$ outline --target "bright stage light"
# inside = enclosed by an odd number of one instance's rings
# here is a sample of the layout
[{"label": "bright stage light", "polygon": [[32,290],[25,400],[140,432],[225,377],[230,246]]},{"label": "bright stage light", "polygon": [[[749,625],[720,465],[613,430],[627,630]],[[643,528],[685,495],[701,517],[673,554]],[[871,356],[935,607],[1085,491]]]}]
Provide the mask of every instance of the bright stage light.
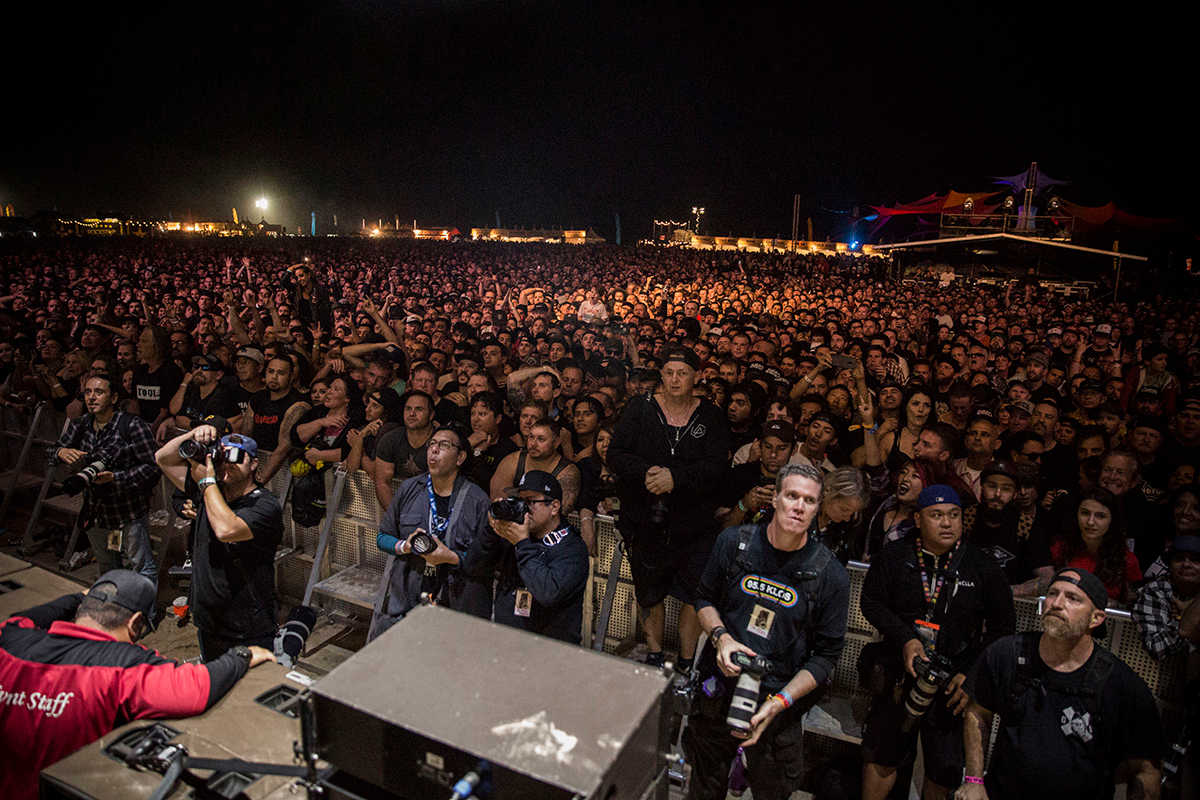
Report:
[{"label": "bright stage light", "polygon": [[268,203],[266,198],[261,198],[255,201],[255,207],[265,211],[267,209]]}]

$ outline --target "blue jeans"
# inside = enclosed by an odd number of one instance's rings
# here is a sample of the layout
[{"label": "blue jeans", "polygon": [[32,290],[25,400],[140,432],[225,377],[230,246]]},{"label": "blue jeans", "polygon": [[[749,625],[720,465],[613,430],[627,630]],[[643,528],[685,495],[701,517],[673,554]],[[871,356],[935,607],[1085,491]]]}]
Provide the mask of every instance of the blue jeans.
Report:
[{"label": "blue jeans", "polygon": [[128,559],[132,569],[147,577],[157,586],[158,582],[158,569],[151,544],[148,516],[144,515],[122,526],[122,543],[120,552],[108,549],[108,540],[113,529],[96,526],[87,528],[88,538],[98,562],[101,574],[113,569],[125,568],[124,559]]}]

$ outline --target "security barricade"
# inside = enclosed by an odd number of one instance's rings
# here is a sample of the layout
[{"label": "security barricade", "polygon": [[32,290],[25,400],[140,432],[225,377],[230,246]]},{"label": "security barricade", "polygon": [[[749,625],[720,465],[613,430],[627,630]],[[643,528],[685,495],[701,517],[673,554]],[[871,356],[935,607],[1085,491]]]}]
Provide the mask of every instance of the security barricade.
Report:
[{"label": "security barricade", "polygon": [[0,414],[0,442],[4,443],[0,455],[4,464],[13,466],[0,474],[0,484],[3,488],[4,496],[0,511],[0,522],[5,521],[14,498],[19,493],[39,488],[45,475],[45,461],[40,450],[52,443],[61,427],[56,413],[48,403],[39,403],[32,411],[5,406]]}]

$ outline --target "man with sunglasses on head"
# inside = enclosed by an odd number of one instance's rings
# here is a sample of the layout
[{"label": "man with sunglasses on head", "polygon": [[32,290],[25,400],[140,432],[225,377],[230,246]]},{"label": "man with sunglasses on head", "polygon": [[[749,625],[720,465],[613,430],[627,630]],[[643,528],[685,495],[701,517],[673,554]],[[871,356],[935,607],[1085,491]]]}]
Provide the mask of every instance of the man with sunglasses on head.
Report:
[{"label": "man with sunglasses on head", "polygon": [[186,429],[208,416],[215,415],[228,419],[237,419],[239,411],[230,390],[221,383],[225,373],[225,366],[218,356],[211,354],[192,357],[192,370],[184,375],[183,381],[169,403],[169,409],[177,426]]},{"label": "man with sunglasses on head", "polygon": [[[203,425],[166,443],[156,454],[156,462],[170,480],[192,498],[197,511],[190,604],[198,631],[202,659],[207,662],[234,645],[255,645],[272,649],[277,625],[277,600],[275,588],[274,557],[283,535],[282,507],[276,497],[256,482],[257,444],[253,439],[235,433],[221,437],[213,425]],[[186,460],[180,453],[180,444],[191,441],[201,446],[197,457]]]}]

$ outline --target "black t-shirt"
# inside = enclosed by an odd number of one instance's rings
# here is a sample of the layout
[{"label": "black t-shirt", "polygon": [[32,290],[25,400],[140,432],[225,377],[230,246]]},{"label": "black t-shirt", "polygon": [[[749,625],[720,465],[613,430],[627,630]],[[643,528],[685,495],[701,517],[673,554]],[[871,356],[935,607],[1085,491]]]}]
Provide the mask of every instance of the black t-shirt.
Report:
[{"label": "black t-shirt", "polygon": [[139,415],[146,421],[153,424],[180,386],[183,379],[183,372],[173,361],[167,360],[155,372],[150,372],[145,365],[141,365],[135,373],[134,380],[135,396],[138,402]]},{"label": "black t-shirt", "polygon": [[469,479],[481,487],[486,492],[490,492],[490,481],[500,462],[508,455],[521,449],[510,438],[502,436],[493,445],[481,451],[479,455],[472,455],[465,466],[464,474]]},{"label": "black t-shirt", "polygon": [[239,412],[227,388],[219,384],[203,399],[200,395],[200,387],[194,384],[190,384],[185,392],[180,414],[186,417],[194,423],[211,415],[216,415],[229,420],[233,419]]},{"label": "black t-shirt", "polygon": [[259,392],[251,392],[245,388],[239,383],[231,388],[230,393],[233,403],[237,409],[234,413],[239,414],[244,413],[247,407],[249,406],[252,399]]},{"label": "black t-shirt", "polygon": [[413,447],[409,441],[406,428],[401,427],[381,437],[376,445],[375,458],[395,465],[393,477],[397,479],[407,479],[428,471],[425,446]]},{"label": "black t-shirt", "polygon": [[229,637],[248,638],[269,635],[277,628],[274,557],[283,536],[282,508],[274,495],[260,486],[229,504],[234,513],[249,526],[254,538],[238,542],[220,542],[212,531],[206,511],[199,515],[193,555],[192,604],[195,623],[198,628],[215,631]]},{"label": "black t-shirt", "polygon": [[[758,432],[753,425],[744,432],[729,431],[730,453],[736,453],[741,447],[754,441],[758,436]],[[674,436],[679,430],[673,427],[669,427],[669,435]]]},{"label": "black t-shirt", "polygon": [[[1011,586],[1022,584],[1035,577],[1034,569],[1053,566],[1053,560],[1041,529],[1033,525],[1032,518],[1021,519],[1017,514],[1006,514],[996,527],[986,524],[981,515],[977,517],[968,537],[972,543],[989,554],[1001,568]],[[1022,527],[1029,530],[1025,536],[1020,535]]]},{"label": "black t-shirt", "polygon": [[283,417],[295,403],[304,401],[304,397],[293,388],[278,400],[272,400],[270,389],[264,389],[254,394],[250,401],[250,406],[253,410],[253,436],[261,450],[275,450],[278,444],[278,437]]},{"label": "black t-shirt", "polygon": [[[1167,743],[1155,701],[1146,684],[1124,662],[1117,660],[1095,699],[1087,699],[1080,694],[1096,653],[1081,668],[1069,673],[1058,673],[1046,666],[1038,652],[1038,632],[1017,634],[1027,639],[1024,650],[1032,660],[1027,676],[1040,682],[1040,689],[1031,686],[1016,702],[1027,709],[1021,719],[1013,712],[1008,720],[1002,719],[1017,677],[1015,636],[1002,639],[988,647],[964,687],[970,696],[984,708],[1003,715],[985,786],[992,800],[1015,800],[1019,798],[1054,798],[1058,800],[1094,800],[1113,797],[1113,773],[1120,762],[1133,758],[1159,759],[1167,753]],[[1095,749],[1099,745],[1108,755],[1100,760],[1108,774],[1098,775]]]}]

